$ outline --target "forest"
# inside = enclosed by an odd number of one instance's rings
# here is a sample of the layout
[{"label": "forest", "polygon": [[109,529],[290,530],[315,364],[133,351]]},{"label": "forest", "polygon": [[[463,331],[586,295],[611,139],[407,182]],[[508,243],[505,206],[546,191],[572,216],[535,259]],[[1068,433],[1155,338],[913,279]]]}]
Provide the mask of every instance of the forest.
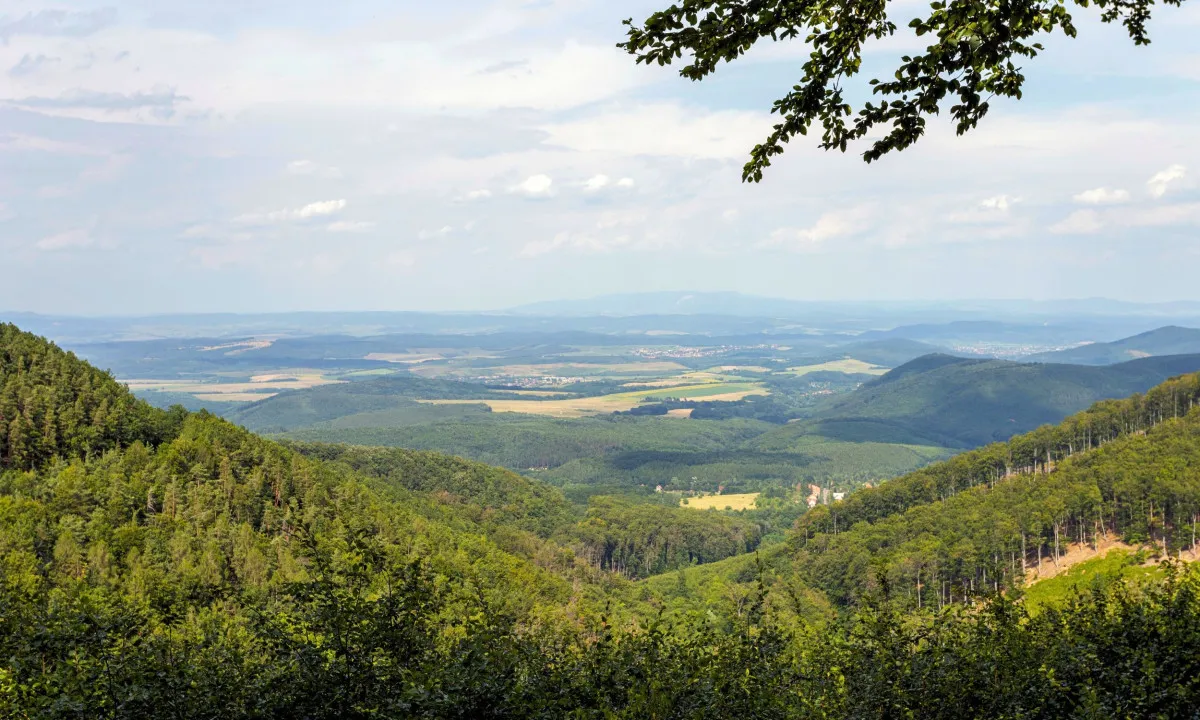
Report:
[{"label": "forest", "polygon": [[[7,428],[0,451],[0,715],[15,717],[727,717],[734,713],[763,718],[958,717],[1180,717],[1197,704],[1200,573],[1178,561],[1194,552],[1200,481],[1200,375],[1182,375],[1139,396],[1099,404],[1063,423],[957,456],[795,517],[782,542],[763,543],[763,526],[750,518],[595,495],[582,506],[538,479],[431,452],[268,441],[211,414],[156,409],[134,398],[120,383],[39,337],[0,326],[1,409]],[[1170,559],[1139,581],[1108,579],[1037,610],[1022,602],[1029,567],[1110,533]]]}]

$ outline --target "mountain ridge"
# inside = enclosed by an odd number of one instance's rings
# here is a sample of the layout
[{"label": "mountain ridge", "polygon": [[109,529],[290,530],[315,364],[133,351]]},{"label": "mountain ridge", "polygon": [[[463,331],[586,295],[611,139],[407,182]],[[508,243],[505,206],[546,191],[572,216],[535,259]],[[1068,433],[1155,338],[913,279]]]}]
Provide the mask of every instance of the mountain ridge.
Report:
[{"label": "mountain ridge", "polygon": [[1144,357],[1200,353],[1200,329],[1172,325],[1168,325],[1125,338],[1103,343],[1094,343],[1059,351],[1034,354],[1021,359],[1027,362],[1064,363],[1090,365],[1108,365]]}]

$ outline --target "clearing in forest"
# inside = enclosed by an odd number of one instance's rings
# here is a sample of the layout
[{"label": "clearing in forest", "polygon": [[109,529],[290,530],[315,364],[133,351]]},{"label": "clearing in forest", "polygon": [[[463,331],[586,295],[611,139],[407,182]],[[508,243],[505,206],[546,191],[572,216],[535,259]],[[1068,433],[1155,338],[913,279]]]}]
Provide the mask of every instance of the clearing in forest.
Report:
[{"label": "clearing in forest", "polygon": [[736,401],[755,394],[768,394],[768,390],[759,383],[742,382],[738,383],[710,383],[617,393],[592,397],[577,397],[547,400],[522,399],[454,400],[437,400],[419,401],[437,404],[485,404],[495,412],[512,412],[564,418],[581,417],[629,410],[647,401],[652,402],[666,398],[693,399],[709,401]]},{"label": "clearing in forest", "polygon": [[685,498],[683,507],[700,510],[716,509],[721,510],[744,510],[754,508],[759,493],[744,493],[740,494],[713,495]]},{"label": "clearing in forest", "polygon": [[176,379],[132,379],[123,381],[133,391],[155,391],[191,394],[203,401],[229,402],[262,400],[271,397],[281,390],[302,390],[326,384],[338,383],[345,381],[328,377],[318,371],[309,369],[283,370],[265,374],[254,375],[248,381],[212,382],[198,382]]},{"label": "clearing in forest", "polygon": [[849,374],[862,374],[881,375],[888,372],[889,368],[868,363],[852,358],[843,359],[814,365],[791,367],[786,372],[797,376],[801,376],[820,371],[839,372]]}]

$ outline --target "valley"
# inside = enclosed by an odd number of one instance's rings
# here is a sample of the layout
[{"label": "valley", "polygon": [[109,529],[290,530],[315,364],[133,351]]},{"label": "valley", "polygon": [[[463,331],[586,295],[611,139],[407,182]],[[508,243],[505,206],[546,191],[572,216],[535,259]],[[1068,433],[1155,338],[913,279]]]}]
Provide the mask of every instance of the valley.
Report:
[{"label": "valley", "polygon": [[[1078,633],[1053,630],[1055,617],[1091,618],[1088,602],[1105,603],[1106,634],[1147,613],[1181,622],[1170,631],[1187,657],[1200,574],[1170,563],[1196,557],[1200,491],[1200,371],[1179,375],[1126,399],[1105,400],[1060,422],[945,458],[947,449],[796,434],[799,423],[619,415],[565,419],[484,411],[478,433],[466,430],[479,452],[511,453],[510,443],[484,432],[514,422],[553,423],[561,440],[534,439],[524,451],[542,453],[545,465],[520,473],[422,449],[330,443],[325,419],[303,426],[320,442],[263,438],[207,412],[155,408],[135,398],[126,386],[36,337],[5,324],[0,327],[0,412],[11,430],[0,438],[0,545],[4,551],[0,648],[21,674],[57,691],[3,689],[2,702],[40,703],[83,676],[113,684],[125,704],[185,677],[193,697],[235,705],[321,703],[312,689],[342,687],[327,663],[355,665],[389,698],[399,682],[419,693],[457,672],[475,689],[500,666],[521,662],[530,684],[500,686],[507,697],[552,697],[558,682],[609,685],[573,668],[572,656],[611,670],[631,667],[595,640],[596,627],[609,627],[619,649],[683,654],[652,667],[692,667],[697,638],[719,658],[751,641],[750,655],[720,669],[778,666],[795,642],[808,649],[797,672],[763,686],[763,693],[801,685],[825,703],[848,698],[819,680],[830,662],[870,664],[884,641],[921,652],[908,633],[947,633],[940,647],[993,656],[996,633],[1036,648],[1078,647]],[[361,408],[361,397],[396,404],[393,377],[285,391],[259,407],[281,403],[311,419]],[[839,400],[964,362],[935,354],[839,393]],[[324,656],[293,684],[281,684],[274,670],[311,651]],[[411,395],[445,393],[438,381],[412,377],[399,383]],[[721,479],[768,461],[778,465],[734,488]],[[411,426],[447,441],[469,421]],[[147,675],[163,651],[192,654],[189,662]],[[882,612],[888,624],[862,646],[854,638]],[[677,470],[671,486],[641,491],[641,483]],[[911,471],[886,459],[896,451],[910,452]],[[572,474],[598,460],[614,472]],[[399,680],[379,658],[403,658]],[[658,635],[656,618],[670,618],[671,635]],[[113,626],[146,628],[131,640]],[[343,649],[326,649],[328,637],[344,637]],[[760,637],[780,643],[764,657]],[[569,698],[555,708],[578,708],[583,699]],[[1151,366],[1172,371],[1185,359]],[[382,433],[405,426],[366,426]],[[846,473],[866,461],[855,481]]]},{"label": "valley", "polygon": [[1200,186],[1196,177],[1197,8],[1169,2],[812,2],[800,0],[344,2],[15,1],[0,9],[0,667],[0,720],[1200,720]]}]

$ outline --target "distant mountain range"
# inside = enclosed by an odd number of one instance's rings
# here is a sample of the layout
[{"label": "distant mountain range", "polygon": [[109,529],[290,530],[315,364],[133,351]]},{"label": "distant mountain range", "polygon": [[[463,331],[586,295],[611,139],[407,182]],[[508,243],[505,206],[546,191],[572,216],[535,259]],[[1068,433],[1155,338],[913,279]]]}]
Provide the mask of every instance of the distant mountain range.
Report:
[{"label": "distant mountain range", "polygon": [[1015,342],[1053,338],[1049,345],[1110,341],[1167,324],[1200,325],[1200,302],[1145,304],[1099,299],[1048,301],[987,300],[941,301],[811,301],[764,297],[734,292],[695,292],[675,291],[602,296],[596,298],[540,302],[502,310],[465,312],[370,311],[181,314],[116,317],[83,317],[0,311],[0,320],[15,322],[60,343],[73,344],[174,338],[299,337],[338,335],[361,337],[396,334],[480,334],[504,332],[680,333],[711,336],[749,333],[838,335],[846,337],[862,334],[861,340],[901,338],[939,344],[941,339],[997,341],[996,331]]},{"label": "distant mountain range", "polygon": [[841,440],[887,442],[969,448],[1008,438],[1049,423],[1055,423],[1099,400],[1124,397],[1143,392],[1172,376],[1200,370],[1200,354],[1152,357],[1106,366],[1019,363],[1009,361],[972,359],[936,354],[922,357],[894,369],[849,394],[838,397],[808,420],[781,428],[777,433],[814,434]]},{"label": "distant mountain range", "polygon": [[1086,365],[1109,365],[1134,359],[1158,356],[1200,353],[1200,329],[1175,326],[1167,326],[1112,342],[1102,343],[1093,343],[1061,351],[1041,353],[1029,356],[1023,359],[1030,362],[1063,363]]},{"label": "distant mountain range", "polygon": [[974,318],[1071,316],[1076,317],[1120,317],[1129,316],[1162,317],[1200,317],[1200,302],[1138,303],[1101,298],[1041,301],[1023,300],[883,301],[822,301],[775,298],[735,292],[663,291],[606,295],[591,298],[545,301],[516,306],[504,312],[519,315],[568,316],[667,314],[701,314],[807,318],[829,315],[868,317],[907,316],[913,318],[905,322],[948,322],[954,319]]}]

